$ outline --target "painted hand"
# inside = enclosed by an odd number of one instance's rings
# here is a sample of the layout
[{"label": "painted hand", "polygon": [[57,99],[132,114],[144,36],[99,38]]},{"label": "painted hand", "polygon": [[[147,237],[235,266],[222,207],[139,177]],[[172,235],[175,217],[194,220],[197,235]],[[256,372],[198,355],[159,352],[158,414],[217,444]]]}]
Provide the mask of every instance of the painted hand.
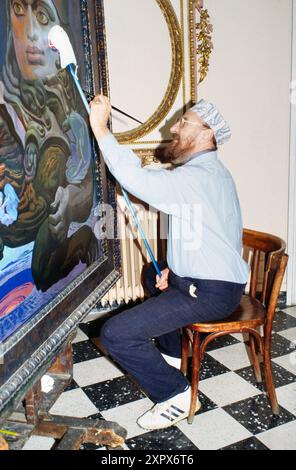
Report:
[{"label": "painted hand", "polygon": [[68,231],[71,220],[70,213],[70,200],[68,188],[59,187],[57,190],[54,201],[51,205],[51,209],[52,213],[48,219],[49,229],[53,238],[57,241],[61,243],[67,238]]},{"label": "painted hand", "polygon": [[19,199],[12,185],[8,183],[4,187],[4,193],[0,192],[0,223],[3,225],[7,226],[7,227],[11,225],[17,220],[18,216],[18,211]]}]

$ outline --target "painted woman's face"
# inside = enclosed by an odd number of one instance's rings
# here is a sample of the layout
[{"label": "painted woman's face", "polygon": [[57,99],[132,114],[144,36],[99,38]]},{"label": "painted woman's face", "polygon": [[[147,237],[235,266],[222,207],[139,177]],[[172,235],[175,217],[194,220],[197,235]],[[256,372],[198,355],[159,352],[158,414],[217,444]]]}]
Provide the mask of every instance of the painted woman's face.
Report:
[{"label": "painted woman's face", "polygon": [[48,33],[53,26],[60,24],[55,8],[51,0],[11,0],[10,5],[10,10],[11,24],[14,46],[18,65],[22,76],[27,80],[44,79],[51,75],[55,75],[57,71],[56,62],[57,58],[57,54],[48,47]]}]

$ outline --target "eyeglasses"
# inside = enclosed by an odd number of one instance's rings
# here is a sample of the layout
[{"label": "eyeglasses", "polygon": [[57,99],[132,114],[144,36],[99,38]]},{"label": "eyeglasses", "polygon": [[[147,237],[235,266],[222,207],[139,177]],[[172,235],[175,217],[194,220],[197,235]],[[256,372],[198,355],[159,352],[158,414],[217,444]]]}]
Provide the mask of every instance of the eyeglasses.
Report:
[{"label": "eyeglasses", "polygon": [[202,128],[205,127],[203,124],[199,124],[199,123],[188,120],[186,118],[182,117],[178,119],[177,120],[175,124],[177,124],[181,127],[185,126],[183,125],[185,124],[189,124],[197,126]]}]

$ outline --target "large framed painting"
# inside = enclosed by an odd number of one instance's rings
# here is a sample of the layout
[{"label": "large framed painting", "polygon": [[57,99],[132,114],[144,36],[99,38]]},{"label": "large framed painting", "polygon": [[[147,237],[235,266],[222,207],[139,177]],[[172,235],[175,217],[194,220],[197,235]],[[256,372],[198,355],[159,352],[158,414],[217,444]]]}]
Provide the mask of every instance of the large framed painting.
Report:
[{"label": "large framed painting", "polygon": [[110,238],[106,225],[116,226],[112,211],[115,206],[115,185],[101,160],[90,131],[87,114],[68,71],[61,68],[58,53],[48,47],[48,33],[55,24],[62,25],[72,42],[79,66],[77,72],[83,88],[90,94],[101,91],[108,96],[108,89],[103,0],[1,0],[2,12],[0,22],[0,258],[0,412],[25,391],[26,386],[50,358],[55,356],[71,332],[119,277],[120,254],[115,232]]}]

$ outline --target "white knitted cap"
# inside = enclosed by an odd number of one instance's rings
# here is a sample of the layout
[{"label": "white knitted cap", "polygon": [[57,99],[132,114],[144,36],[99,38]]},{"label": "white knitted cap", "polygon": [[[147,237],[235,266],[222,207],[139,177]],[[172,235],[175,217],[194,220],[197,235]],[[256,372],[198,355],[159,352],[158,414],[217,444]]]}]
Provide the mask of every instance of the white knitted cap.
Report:
[{"label": "white knitted cap", "polygon": [[231,137],[231,131],[229,126],[221,114],[213,104],[202,99],[189,110],[196,113],[200,118],[204,120],[213,131],[216,139],[217,145],[221,145],[227,142]]}]

